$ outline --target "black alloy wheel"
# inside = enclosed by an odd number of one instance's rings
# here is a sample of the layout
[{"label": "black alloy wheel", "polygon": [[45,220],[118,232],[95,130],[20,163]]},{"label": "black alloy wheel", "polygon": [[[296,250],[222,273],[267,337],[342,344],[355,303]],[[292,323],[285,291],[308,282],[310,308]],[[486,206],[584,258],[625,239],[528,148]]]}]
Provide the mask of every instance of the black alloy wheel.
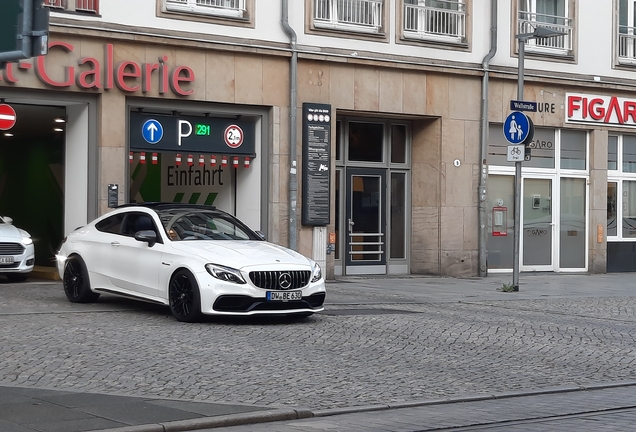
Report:
[{"label": "black alloy wheel", "polygon": [[99,293],[94,293],[90,288],[90,283],[85,265],[82,259],[77,256],[71,256],[66,261],[63,276],[63,283],[64,291],[69,301],[76,303],[88,303],[96,301],[99,297]]},{"label": "black alloy wheel", "polygon": [[201,305],[199,289],[196,281],[190,272],[182,269],[176,272],[171,279],[169,287],[169,296],[170,308],[173,315],[178,321],[185,322],[196,322],[200,320],[201,316]]}]

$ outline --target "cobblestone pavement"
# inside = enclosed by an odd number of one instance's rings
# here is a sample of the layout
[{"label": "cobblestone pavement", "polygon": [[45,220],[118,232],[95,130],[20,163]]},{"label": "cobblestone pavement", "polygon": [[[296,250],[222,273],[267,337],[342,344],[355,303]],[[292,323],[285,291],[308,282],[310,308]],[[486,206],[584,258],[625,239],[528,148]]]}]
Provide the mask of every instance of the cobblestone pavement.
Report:
[{"label": "cobblestone pavement", "polygon": [[[68,304],[59,283],[0,284],[0,384],[171,398],[201,401],[240,403],[276,407],[291,406],[321,409],[394,403],[556,387],[565,385],[578,386],[636,379],[636,316],[636,297],[616,295],[612,297],[559,297],[516,299],[491,287],[481,291],[484,298],[469,296],[460,301],[430,302],[420,299],[406,303],[411,294],[387,280],[391,293],[383,296],[377,291],[365,301],[355,281],[329,287],[337,304],[330,304],[326,312],[295,323],[282,319],[211,319],[196,325],[177,323],[165,308],[105,296],[93,305]],[[404,282],[411,285],[424,282],[415,279]]]}]

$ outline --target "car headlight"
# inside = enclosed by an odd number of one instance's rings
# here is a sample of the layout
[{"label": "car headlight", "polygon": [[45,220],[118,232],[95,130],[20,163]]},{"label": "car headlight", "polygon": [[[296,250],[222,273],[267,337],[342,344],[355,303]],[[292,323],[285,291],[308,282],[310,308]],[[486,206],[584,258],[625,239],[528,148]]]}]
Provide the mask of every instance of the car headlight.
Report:
[{"label": "car headlight", "polygon": [[206,270],[214,277],[220,280],[240,284],[244,284],[246,283],[239,270],[232,268],[210,263],[205,265]]},{"label": "car headlight", "polygon": [[322,277],[321,268],[316,262],[312,273],[312,277],[311,282],[312,283],[319,281]]},{"label": "car headlight", "polygon": [[29,245],[33,244],[33,241],[31,237],[23,237],[21,241],[23,245]]}]

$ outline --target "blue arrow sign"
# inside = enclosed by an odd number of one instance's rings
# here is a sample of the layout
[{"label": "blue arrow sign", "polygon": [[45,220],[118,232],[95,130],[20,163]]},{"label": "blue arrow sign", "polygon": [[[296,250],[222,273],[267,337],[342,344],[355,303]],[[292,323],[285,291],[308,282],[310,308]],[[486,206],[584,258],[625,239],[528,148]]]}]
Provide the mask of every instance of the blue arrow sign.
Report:
[{"label": "blue arrow sign", "polygon": [[159,142],[163,136],[163,128],[160,122],[154,119],[150,119],[145,122],[142,127],[142,135],[145,140],[146,141],[151,144],[155,144]]},{"label": "blue arrow sign", "polygon": [[521,144],[528,137],[530,130],[530,124],[529,120],[525,114],[518,111],[514,111],[507,116],[503,126],[503,133],[507,141],[513,144]]}]

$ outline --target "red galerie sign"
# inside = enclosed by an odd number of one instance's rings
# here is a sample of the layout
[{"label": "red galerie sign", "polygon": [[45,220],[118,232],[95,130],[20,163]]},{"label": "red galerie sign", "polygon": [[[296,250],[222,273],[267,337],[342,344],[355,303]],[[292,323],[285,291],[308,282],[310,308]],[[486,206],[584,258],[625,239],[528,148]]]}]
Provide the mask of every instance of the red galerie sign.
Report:
[{"label": "red galerie sign", "polygon": [[566,104],[567,108],[566,117],[566,123],[598,123],[615,125],[636,127],[636,100],[632,100],[613,96],[605,96],[571,93],[566,93]]},{"label": "red galerie sign", "polygon": [[[157,63],[139,63],[132,61],[124,61],[114,65],[114,44],[105,44],[103,62],[93,57],[84,57],[79,60],[77,66],[53,63],[49,65],[45,56],[36,57],[33,62],[23,61],[16,63],[8,63],[1,80],[13,84],[19,82],[15,69],[24,71],[34,69],[36,76],[44,83],[55,88],[68,88],[74,84],[81,89],[102,89],[109,90],[116,86],[121,90],[128,93],[140,91],[144,93],[150,92],[155,87],[161,95],[171,90],[174,94],[183,96],[192,95],[194,89],[184,89],[183,86],[195,81],[194,71],[190,67],[184,66],[177,66],[170,69],[168,56],[161,56]],[[49,50],[57,49],[69,53],[74,52],[74,46],[68,43],[56,41],[49,43]],[[51,77],[53,70],[58,70],[63,69],[65,79],[57,80]]]}]

